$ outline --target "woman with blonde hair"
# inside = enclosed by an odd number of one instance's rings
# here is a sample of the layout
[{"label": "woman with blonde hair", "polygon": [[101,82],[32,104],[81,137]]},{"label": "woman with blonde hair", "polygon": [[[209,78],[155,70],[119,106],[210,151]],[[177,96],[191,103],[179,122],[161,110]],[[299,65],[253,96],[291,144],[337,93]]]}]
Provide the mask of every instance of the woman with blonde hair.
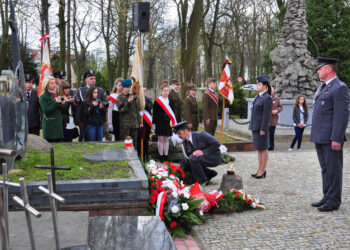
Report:
[{"label": "woman with blonde hair", "polygon": [[63,132],[61,110],[62,106],[65,102],[65,100],[58,96],[56,90],[56,79],[51,76],[44,78],[42,86],[42,93],[40,96],[39,101],[41,108],[42,114],[42,118],[43,138],[50,142],[60,142],[63,137],[64,137]]},{"label": "woman with blonde hair", "polygon": [[108,108],[108,123],[109,129],[115,136],[115,141],[121,140],[120,139],[120,131],[119,112],[117,102],[118,97],[122,92],[122,88],[121,81],[122,83],[122,78],[117,78],[114,83],[113,87],[112,92],[108,98],[109,105]]},{"label": "woman with blonde hair", "polygon": [[299,95],[296,99],[293,110],[293,118],[295,134],[295,137],[294,137],[290,147],[290,148],[287,150],[292,151],[297,140],[298,141],[297,150],[300,150],[303,135],[304,129],[308,120],[308,106],[306,103],[305,97],[303,95]]},{"label": "woman with blonde hair", "polygon": [[171,124],[174,125],[176,124],[176,118],[174,112],[173,113],[174,108],[174,104],[171,99],[168,98],[170,90],[169,85],[163,83],[161,87],[161,96],[155,99],[153,109],[153,120],[152,122],[155,126],[155,133],[158,139],[158,143],[157,143],[159,155],[161,162],[168,161],[169,143],[169,138],[172,134]]}]

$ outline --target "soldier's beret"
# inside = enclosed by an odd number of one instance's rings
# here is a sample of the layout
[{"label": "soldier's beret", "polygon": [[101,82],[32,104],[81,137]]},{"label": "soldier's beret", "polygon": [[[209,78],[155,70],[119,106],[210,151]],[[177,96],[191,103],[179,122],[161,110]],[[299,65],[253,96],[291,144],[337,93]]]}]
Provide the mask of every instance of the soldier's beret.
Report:
[{"label": "soldier's beret", "polygon": [[316,70],[320,69],[322,66],[327,65],[336,65],[339,60],[334,58],[318,57],[317,58],[318,62],[318,66],[317,66]]},{"label": "soldier's beret", "polygon": [[258,83],[261,82],[261,83],[265,82],[269,82],[270,78],[269,76],[263,75],[261,76],[259,76],[256,78]]},{"label": "soldier's beret", "polygon": [[183,121],[179,123],[178,123],[172,127],[174,133],[176,134],[180,131],[186,129],[190,130],[189,129],[189,128],[187,124],[187,121]]},{"label": "soldier's beret", "polygon": [[171,79],[171,84],[180,85],[180,83],[177,79],[173,79],[172,81]]},{"label": "soldier's beret", "polygon": [[25,82],[31,82],[33,79],[34,81],[34,79],[33,75],[29,74],[24,74],[25,80]]},{"label": "soldier's beret", "polygon": [[89,77],[91,76],[95,76],[95,74],[94,70],[89,70],[85,72],[83,76],[83,78],[84,80]]},{"label": "soldier's beret", "polygon": [[56,71],[58,72],[54,72],[53,76],[56,78],[64,79],[66,75],[66,72],[64,71]]},{"label": "soldier's beret", "polygon": [[121,83],[122,87],[129,87],[133,84],[132,83],[131,79],[123,79]]}]

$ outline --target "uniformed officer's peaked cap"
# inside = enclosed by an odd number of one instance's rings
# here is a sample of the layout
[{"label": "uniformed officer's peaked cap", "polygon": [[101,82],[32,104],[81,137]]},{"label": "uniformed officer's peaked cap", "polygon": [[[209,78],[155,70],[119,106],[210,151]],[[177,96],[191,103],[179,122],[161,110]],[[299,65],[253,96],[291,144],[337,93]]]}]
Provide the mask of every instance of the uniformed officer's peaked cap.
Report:
[{"label": "uniformed officer's peaked cap", "polygon": [[318,62],[318,66],[317,66],[316,70],[320,69],[322,66],[327,65],[336,65],[339,60],[334,58],[318,57],[317,58]]},{"label": "uniformed officer's peaked cap", "polygon": [[25,82],[30,82],[35,78],[30,74],[26,74],[24,75],[25,79]]},{"label": "uniformed officer's peaked cap", "polygon": [[66,75],[66,72],[64,71],[56,71],[58,72],[54,72],[53,76],[56,78],[64,79]]},{"label": "uniformed officer's peaked cap", "polygon": [[122,87],[129,87],[133,84],[132,83],[131,79],[123,79],[121,83]]},{"label": "uniformed officer's peaked cap", "polygon": [[269,76],[261,75],[263,76],[259,76],[256,78],[258,83],[261,82],[261,83],[265,82],[269,82],[270,78]]},{"label": "uniformed officer's peaked cap", "polygon": [[188,88],[188,90],[196,90],[196,87],[193,85],[189,85]]},{"label": "uniformed officer's peaked cap", "polygon": [[189,129],[188,124],[187,126],[187,121],[183,121],[179,123],[178,123],[172,127],[174,133],[176,134],[180,131],[185,129]]},{"label": "uniformed officer's peaked cap", "polygon": [[89,77],[91,76],[95,76],[95,72],[93,70],[89,70],[85,72],[83,76],[83,78],[84,80]]}]

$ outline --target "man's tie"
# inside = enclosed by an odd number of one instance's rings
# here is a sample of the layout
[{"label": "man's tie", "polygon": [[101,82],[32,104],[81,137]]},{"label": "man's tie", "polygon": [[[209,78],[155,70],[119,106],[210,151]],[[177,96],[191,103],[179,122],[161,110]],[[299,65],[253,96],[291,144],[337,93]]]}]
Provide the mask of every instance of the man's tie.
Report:
[{"label": "man's tie", "polygon": [[30,93],[31,92],[27,92],[27,105],[29,103]]},{"label": "man's tie", "polygon": [[186,141],[187,143],[187,150],[188,156],[192,154],[194,150],[193,144],[188,140]]}]

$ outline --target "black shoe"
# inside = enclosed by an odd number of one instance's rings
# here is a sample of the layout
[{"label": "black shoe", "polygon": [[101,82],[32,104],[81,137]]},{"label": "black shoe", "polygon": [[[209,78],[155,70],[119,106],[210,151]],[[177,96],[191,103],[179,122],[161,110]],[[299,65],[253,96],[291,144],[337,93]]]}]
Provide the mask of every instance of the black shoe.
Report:
[{"label": "black shoe", "polygon": [[251,177],[256,177],[258,175],[256,174],[251,174]]},{"label": "black shoe", "polygon": [[168,161],[168,155],[164,155],[164,157],[163,161]]},{"label": "black shoe", "polygon": [[275,149],[273,148],[268,148],[268,151],[273,151]]},{"label": "black shoe", "polygon": [[311,203],[311,206],[316,207],[320,207],[326,203],[326,202],[322,200],[318,202],[315,202]]},{"label": "black shoe", "polygon": [[213,170],[213,171],[208,174],[207,177],[208,181],[206,182],[208,182],[213,178],[216,176],[217,176],[217,172]]},{"label": "black shoe", "polygon": [[164,161],[164,157],[165,156],[161,155],[159,157],[160,162],[163,163]]},{"label": "black shoe", "polygon": [[266,170],[263,175],[259,176],[257,175],[253,177],[257,178],[255,179],[266,178]]},{"label": "black shoe", "polygon": [[335,210],[336,210],[340,207],[334,207],[326,203],[322,205],[323,206],[318,207],[318,210],[321,212],[327,212]]}]

